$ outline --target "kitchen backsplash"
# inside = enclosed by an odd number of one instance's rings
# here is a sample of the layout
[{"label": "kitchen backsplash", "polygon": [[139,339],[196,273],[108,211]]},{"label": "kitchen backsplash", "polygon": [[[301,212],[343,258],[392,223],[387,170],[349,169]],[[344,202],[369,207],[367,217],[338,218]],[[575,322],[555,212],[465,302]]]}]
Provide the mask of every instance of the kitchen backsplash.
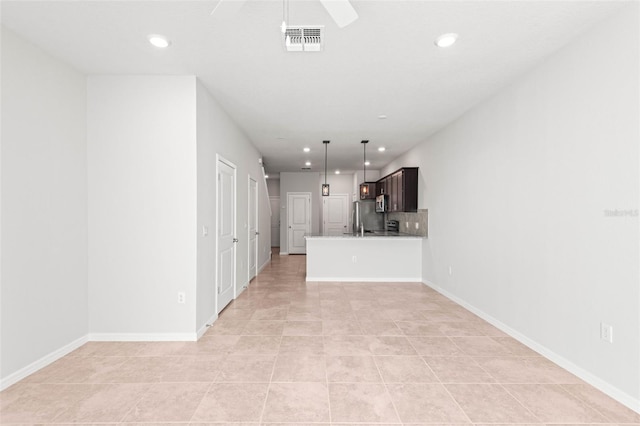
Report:
[{"label": "kitchen backsplash", "polygon": [[[428,209],[417,209],[419,210],[415,213],[395,212],[386,214],[386,220],[395,220],[399,221],[399,232],[426,237],[428,236]],[[416,223],[418,223],[418,229],[416,229]]]}]

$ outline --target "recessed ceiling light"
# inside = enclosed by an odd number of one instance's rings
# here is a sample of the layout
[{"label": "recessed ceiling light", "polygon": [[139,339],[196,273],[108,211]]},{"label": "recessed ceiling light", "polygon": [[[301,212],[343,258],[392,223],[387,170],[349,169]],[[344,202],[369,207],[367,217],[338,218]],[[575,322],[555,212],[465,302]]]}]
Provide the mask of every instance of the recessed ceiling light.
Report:
[{"label": "recessed ceiling light", "polygon": [[302,149],[304,150],[302,151],[306,152],[310,152],[310,148],[308,147],[306,147]]},{"label": "recessed ceiling light", "polygon": [[340,170],[335,170],[335,174],[338,175],[340,174]]},{"label": "recessed ceiling light", "polygon": [[378,150],[379,152],[383,152],[387,149],[384,147],[379,147]]},{"label": "recessed ceiling light", "polygon": [[166,48],[170,45],[170,41],[165,37],[161,35],[156,34],[152,34],[148,36],[148,38],[149,42],[154,46],[158,48]]},{"label": "recessed ceiling light", "polygon": [[365,166],[369,166],[370,164],[369,160],[368,162],[367,160],[364,164]]},{"label": "recessed ceiling light", "polygon": [[378,118],[381,119],[387,119],[387,116],[383,114],[381,115],[379,115]]},{"label": "recessed ceiling light", "polygon": [[458,34],[454,33],[446,33],[448,34],[443,34],[438,37],[435,41],[435,45],[439,47],[444,48],[452,46],[457,40],[458,36]]},{"label": "recessed ceiling light", "polygon": [[306,166],[311,166],[311,162],[308,161],[306,162],[305,163]]}]

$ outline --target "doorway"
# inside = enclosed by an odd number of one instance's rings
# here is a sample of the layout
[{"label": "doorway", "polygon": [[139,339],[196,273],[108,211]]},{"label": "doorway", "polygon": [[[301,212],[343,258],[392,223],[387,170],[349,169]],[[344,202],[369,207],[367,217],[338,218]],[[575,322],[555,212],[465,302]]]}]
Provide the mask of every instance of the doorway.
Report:
[{"label": "doorway", "polygon": [[270,196],[271,216],[271,247],[280,247],[280,222],[281,218],[280,213],[280,196]]},{"label": "doorway", "polygon": [[236,237],[236,167],[233,163],[229,162],[218,156],[217,161],[217,185],[216,226],[217,246],[216,267],[217,271],[216,278],[217,292],[216,308],[218,314],[235,297],[236,279],[236,245],[238,241]]},{"label": "doorway", "polygon": [[349,194],[336,194],[329,196],[323,197],[323,235],[342,235],[348,232],[348,223],[349,219],[348,206]]},{"label": "doorway", "polygon": [[249,281],[257,275],[258,241],[259,237],[258,224],[257,182],[249,176],[249,185],[248,216],[249,220],[248,231],[248,239],[249,243],[248,246],[249,254],[248,252],[249,266],[248,277]]},{"label": "doorway", "polygon": [[288,250],[289,254],[306,254],[306,241],[304,237],[311,233],[311,193],[306,193],[287,193],[287,206],[288,230],[287,234]]}]

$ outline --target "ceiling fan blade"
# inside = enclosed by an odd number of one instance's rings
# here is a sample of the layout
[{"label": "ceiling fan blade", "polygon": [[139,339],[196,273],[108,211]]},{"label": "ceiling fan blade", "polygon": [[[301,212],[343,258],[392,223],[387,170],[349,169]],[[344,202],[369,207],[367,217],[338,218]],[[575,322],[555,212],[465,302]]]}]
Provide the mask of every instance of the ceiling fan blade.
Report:
[{"label": "ceiling fan blade", "polygon": [[246,0],[219,0],[217,4],[211,13],[211,16],[215,16],[217,18],[229,18],[236,14],[240,10],[244,4]]},{"label": "ceiling fan blade", "polygon": [[319,0],[340,29],[350,24],[358,18],[356,11],[348,0]]}]

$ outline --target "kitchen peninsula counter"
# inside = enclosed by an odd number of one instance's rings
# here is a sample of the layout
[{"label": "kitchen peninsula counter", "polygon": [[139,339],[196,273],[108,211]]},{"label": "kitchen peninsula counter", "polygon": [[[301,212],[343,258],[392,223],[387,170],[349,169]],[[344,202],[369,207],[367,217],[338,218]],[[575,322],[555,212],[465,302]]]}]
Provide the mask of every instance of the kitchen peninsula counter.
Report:
[{"label": "kitchen peninsula counter", "polygon": [[306,259],[307,265],[307,281],[351,281],[364,282],[368,281],[383,282],[422,282],[422,248],[424,237],[396,232],[378,231],[373,233],[357,234],[325,235],[312,235],[306,236],[307,253]]},{"label": "kitchen peninsula counter", "polygon": [[349,233],[334,235],[314,234],[306,236],[307,241],[311,239],[361,239],[363,238],[368,239],[382,239],[387,240],[388,238],[401,239],[424,239],[425,237],[410,234],[391,231],[374,231],[372,232],[365,232],[363,236],[359,233]]}]

